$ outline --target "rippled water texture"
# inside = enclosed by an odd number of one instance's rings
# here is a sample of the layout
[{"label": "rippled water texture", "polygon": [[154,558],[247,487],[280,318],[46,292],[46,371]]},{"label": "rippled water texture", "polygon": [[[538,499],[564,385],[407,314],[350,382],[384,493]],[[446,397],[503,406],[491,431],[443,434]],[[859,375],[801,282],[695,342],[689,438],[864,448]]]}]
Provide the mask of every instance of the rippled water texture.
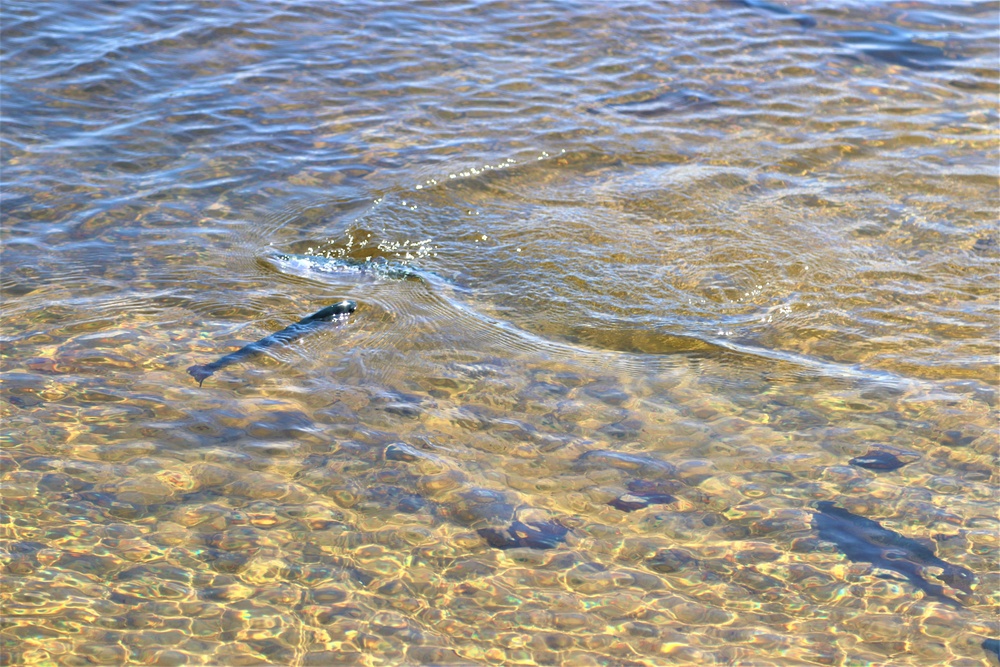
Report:
[{"label": "rippled water texture", "polygon": [[[3,664],[90,665],[570,664],[575,665],[996,665],[1000,524],[997,514],[998,263],[998,9],[995,2],[730,1],[694,2],[9,2],[4,3],[2,113],[2,503],[0,651]],[[326,306],[350,299],[355,313],[286,330]],[[226,355],[284,329],[284,334],[233,358]],[[201,387],[189,367],[212,369]]]}]

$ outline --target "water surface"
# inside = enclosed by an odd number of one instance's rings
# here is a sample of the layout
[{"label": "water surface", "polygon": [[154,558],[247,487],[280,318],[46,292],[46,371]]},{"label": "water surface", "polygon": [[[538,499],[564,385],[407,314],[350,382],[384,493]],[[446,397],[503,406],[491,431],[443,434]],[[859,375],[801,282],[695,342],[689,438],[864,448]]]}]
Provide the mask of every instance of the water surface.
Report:
[{"label": "water surface", "polygon": [[[991,665],[981,642],[998,636],[997,397],[997,200],[997,5],[986,2],[487,2],[294,2],[7,3],[3,27],[2,368],[2,652],[4,664],[522,664]],[[949,589],[954,606],[869,563],[853,561],[812,527],[818,503],[828,501],[933,548],[937,557],[977,576],[971,594]],[[185,369],[210,362],[344,298],[359,303],[351,318],[197,383]],[[278,259],[289,254],[406,266],[406,274],[320,270]],[[893,453],[905,466],[881,471],[849,464],[873,451]],[[566,530],[539,538],[530,531],[555,524]]]}]

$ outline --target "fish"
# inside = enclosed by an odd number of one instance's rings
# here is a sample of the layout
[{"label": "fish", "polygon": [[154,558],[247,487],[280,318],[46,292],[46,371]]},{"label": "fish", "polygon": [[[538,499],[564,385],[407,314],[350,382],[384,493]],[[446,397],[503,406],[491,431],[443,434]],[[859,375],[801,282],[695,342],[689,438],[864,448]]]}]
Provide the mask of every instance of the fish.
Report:
[{"label": "fish", "polygon": [[508,528],[500,529],[486,528],[477,530],[478,534],[484,538],[490,546],[502,550],[525,547],[536,549],[551,549],[564,541],[569,529],[556,521],[522,522],[515,519]]},{"label": "fish", "polygon": [[700,93],[683,89],[675,91],[667,91],[647,98],[618,102],[610,102],[606,105],[620,114],[649,119],[681,112],[704,110],[717,105],[718,100]]},{"label": "fish", "polygon": [[907,465],[910,461],[903,461],[894,454],[884,450],[873,449],[863,456],[850,459],[849,464],[871,470],[884,471],[892,471]]},{"label": "fish", "polygon": [[925,579],[922,573],[922,567],[936,567],[943,571],[936,577],[955,589],[972,594],[971,584],[975,582],[975,575],[968,569],[945,562],[934,554],[933,550],[917,541],[885,528],[877,522],[855,514],[828,501],[822,501],[816,504],[817,511],[812,516],[812,526],[818,533],[821,539],[834,543],[849,560],[856,562],[867,562],[878,568],[897,572],[927,596],[956,607],[963,606],[959,601],[945,594],[944,588]]},{"label": "fish", "polygon": [[668,494],[649,494],[627,493],[607,503],[610,506],[624,512],[630,512],[645,508],[654,504],[668,504],[674,502],[676,499]]},{"label": "fish", "polygon": [[[868,57],[890,64],[917,70],[944,70],[951,69],[956,59],[939,47],[917,41],[912,34],[892,25],[882,24],[871,24],[860,30],[821,32],[829,37],[836,38],[839,42]],[[764,11],[792,19],[803,28],[816,28],[817,20],[809,15],[797,13],[785,7],[762,0],[731,0],[734,4],[752,9]]]},{"label": "fish", "polygon": [[984,639],[980,647],[989,655],[995,657],[998,662],[1000,662],[1000,640],[996,639]]},{"label": "fish", "polygon": [[641,479],[630,480],[627,486],[628,492],[608,502],[609,506],[624,512],[631,512],[658,504],[671,504],[677,499],[668,492],[674,490],[669,484],[663,482],[649,481]]},{"label": "fish", "polygon": [[427,454],[412,446],[402,442],[388,444],[382,452],[386,461],[401,461],[409,463],[437,459],[431,455]]},{"label": "fish", "polygon": [[974,244],[972,249],[977,252],[984,253],[995,253],[1000,245],[996,237],[985,236],[977,239]]},{"label": "fish", "polygon": [[760,10],[788,17],[804,28],[811,28],[816,26],[816,20],[810,16],[803,14],[797,13],[785,7],[761,0],[734,0],[734,3],[748,8]]},{"label": "fish", "polygon": [[890,64],[917,70],[943,70],[952,68],[953,59],[941,48],[914,40],[908,33],[893,26],[875,24],[872,30],[861,30],[836,33],[843,43],[871,58]]},{"label": "fish", "polygon": [[351,300],[344,300],[324,308],[281,330],[222,357],[211,363],[204,365],[193,365],[186,370],[198,381],[199,386],[216,371],[255,356],[272,347],[287,344],[300,338],[327,322],[337,319],[344,319],[356,311],[357,303]]},{"label": "fish", "polygon": [[583,469],[602,469],[613,468],[628,472],[642,472],[649,476],[657,475],[667,477],[672,477],[676,475],[676,468],[673,464],[649,457],[610,450],[590,450],[577,457],[575,464]]}]

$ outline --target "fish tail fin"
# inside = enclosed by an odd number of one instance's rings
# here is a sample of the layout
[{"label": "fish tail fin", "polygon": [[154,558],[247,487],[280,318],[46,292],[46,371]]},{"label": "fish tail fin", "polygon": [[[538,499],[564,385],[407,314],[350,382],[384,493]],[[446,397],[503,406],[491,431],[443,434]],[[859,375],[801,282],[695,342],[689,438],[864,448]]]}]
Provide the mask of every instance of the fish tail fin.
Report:
[{"label": "fish tail fin", "polygon": [[201,387],[204,380],[213,374],[214,370],[205,365],[193,365],[187,369],[187,372],[195,378],[199,383],[199,387]]}]

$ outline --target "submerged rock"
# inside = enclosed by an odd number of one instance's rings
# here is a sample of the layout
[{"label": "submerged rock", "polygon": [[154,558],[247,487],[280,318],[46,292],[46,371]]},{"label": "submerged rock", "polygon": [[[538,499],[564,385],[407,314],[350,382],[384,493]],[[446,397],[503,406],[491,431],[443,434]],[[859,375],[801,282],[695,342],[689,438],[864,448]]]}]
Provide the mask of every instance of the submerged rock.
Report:
[{"label": "submerged rock", "polygon": [[444,510],[449,517],[461,524],[471,526],[477,523],[494,523],[512,520],[515,511],[514,498],[502,492],[481,488],[474,488],[468,491],[456,494],[455,498]]},{"label": "submerged rock", "polygon": [[610,406],[619,407],[629,400],[630,396],[616,384],[605,381],[599,381],[590,384],[583,387],[583,392],[587,395],[600,401]]}]

